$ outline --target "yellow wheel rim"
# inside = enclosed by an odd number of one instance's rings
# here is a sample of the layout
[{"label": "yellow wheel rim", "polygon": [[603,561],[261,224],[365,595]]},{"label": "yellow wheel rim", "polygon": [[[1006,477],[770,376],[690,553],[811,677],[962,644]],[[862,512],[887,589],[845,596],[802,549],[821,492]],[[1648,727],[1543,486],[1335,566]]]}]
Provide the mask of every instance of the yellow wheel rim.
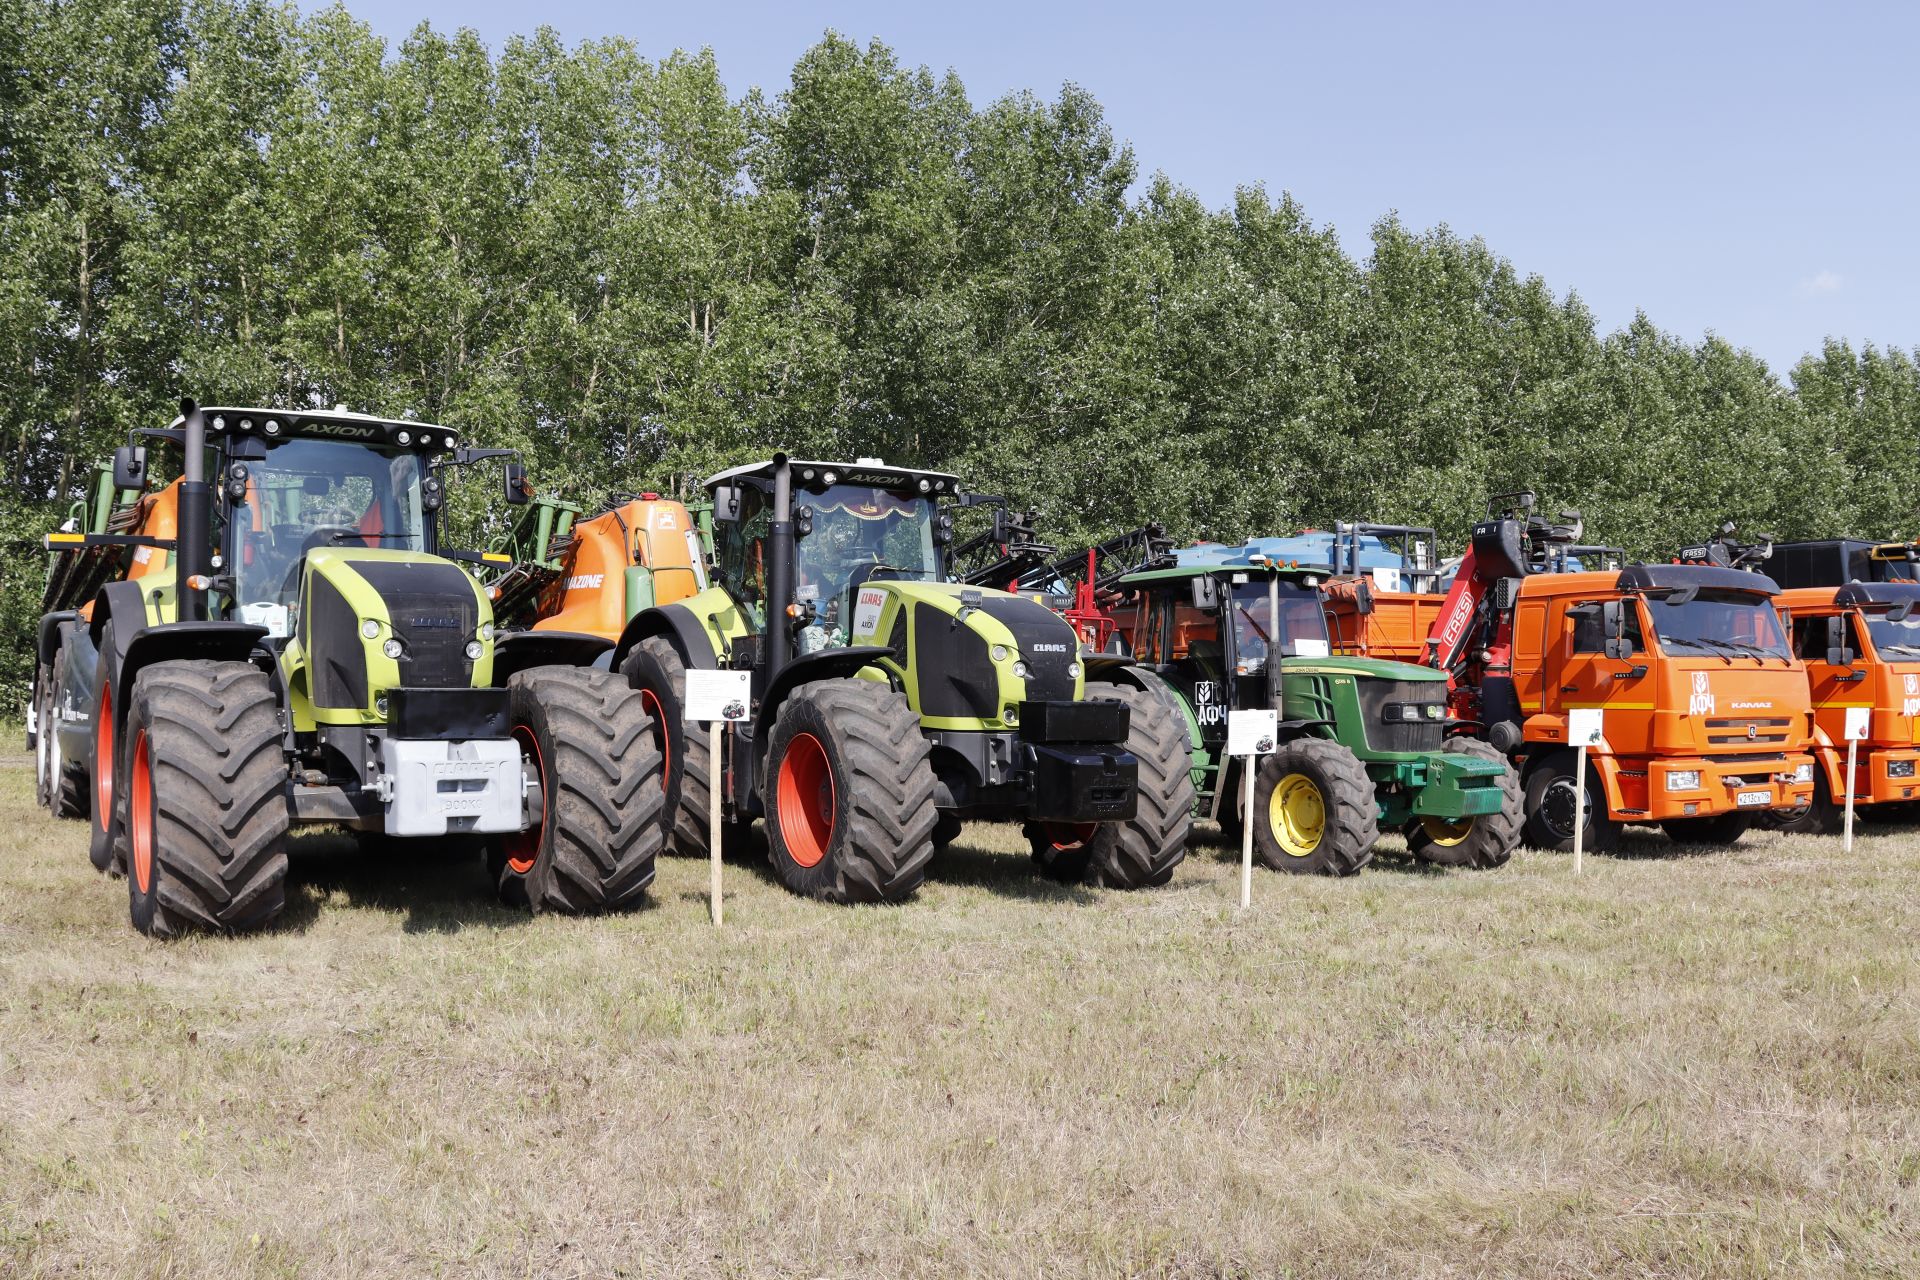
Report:
[{"label": "yellow wheel rim", "polygon": [[1452,847],[1461,844],[1470,836],[1474,828],[1475,819],[1471,816],[1455,820],[1423,815],[1420,820],[1425,835],[1433,844]]},{"label": "yellow wheel rim", "polygon": [[1289,856],[1306,857],[1315,852],[1323,836],[1325,824],[1325,804],[1320,790],[1313,780],[1302,774],[1289,774],[1279,780],[1271,795],[1269,807],[1270,828],[1277,843]]}]

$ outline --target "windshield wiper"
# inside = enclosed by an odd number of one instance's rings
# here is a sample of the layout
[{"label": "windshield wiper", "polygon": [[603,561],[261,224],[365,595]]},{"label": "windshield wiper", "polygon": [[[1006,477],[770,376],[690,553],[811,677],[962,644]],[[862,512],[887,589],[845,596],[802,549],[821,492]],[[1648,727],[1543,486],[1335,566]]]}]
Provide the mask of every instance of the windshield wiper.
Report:
[{"label": "windshield wiper", "polygon": [[1901,643],[1879,645],[1880,651],[1884,653],[1901,652],[1920,656],[1920,645],[1913,645]]},{"label": "windshield wiper", "polygon": [[1721,656],[1724,664],[1731,666],[1732,662],[1730,657],[1716,648],[1709,642],[1700,638],[1660,635],[1659,640],[1664,647],[1673,647],[1686,644],[1698,650]]},{"label": "windshield wiper", "polygon": [[373,540],[378,541],[413,541],[419,539],[420,535],[408,533],[368,533],[337,531],[329,535],[329,545],[340,545],[344,542]]}]

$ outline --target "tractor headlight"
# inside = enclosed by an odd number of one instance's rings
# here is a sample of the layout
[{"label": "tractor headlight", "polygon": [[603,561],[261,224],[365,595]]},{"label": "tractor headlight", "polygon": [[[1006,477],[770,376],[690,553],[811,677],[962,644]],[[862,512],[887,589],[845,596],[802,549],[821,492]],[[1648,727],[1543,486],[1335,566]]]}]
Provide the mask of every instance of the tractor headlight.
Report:
[{"label": "tractor headlight", "polygon": [[380,632],[380,624],[374,619],[364,619],[360,629],[363,637],[370,640],[378,637]]},{"label": "tractor headlight", "polygon": [[1669,771],[1665,776],[1665,788],[1668,792],[1700,790],[1701,786],[1701,772],[1697,770]]},{"label": "tractor headlight", "polygon": [[[1910,759],[1905,760],[1889,760],[1887,767],[1887,777],[1892,778],[1911,778],[1915,776],[1916,770],[1916,762]],[[1811,766],[1803,766],[1804,771],[1811,773]]]},{"label": "tractor headlight", "polygon": [[1023,680],[1027,678],[1030,670],[1024,660],[1015,660],[1011,669],[1014,676]]},{"label": "tractor headlight", "polygon": [[1003,644],[996,644],[991,647],[990,653],[992,660],[996,663],[1004,662],[1009,655],[1008,647]]},{"label": "tractor headlight", "polygon": [[478,637],[481,642],[492,642],[495,632],[492,623],[481,624],[478,633]]},{"label": "tractor headlight", "polygon": [[404,446],[410,444],[412,439],[411,434],[405,430],[397,431],[396,439],[399,444]]},{"label": "tractor headlight", "polygon": [[1445,706],[1441,703],[1388,703],[1383,708],[1383,720],[1388,723],[1417,723],[1425,721],[1437,721],[1444,718]]},{"label": "tractor headlight", "polygon": [[1083,668],[1080,662],[1074,661],[1068,665],[1067,672],[1070,678],[1077,679],[1081,677]]},{"label": "tractor headlight", "polygon": [[464,652],[466,657],[469,661],[476,662],[480,659],[484,651],[482,643],[478,639],[467,642]]},{"label": "tractor headlight", "polygon": [[1003,721],[1010,725],[1016,725],[1019,721],[1019,714],[1017,706],[1013,704],[1009,704],[1004,708],[1003,715]]},{"label": "tractor headlight", "polygon": [[921,478],[917,484],[918,491],[925,494],[931,490],[931,482],[925,478]]},{"label": "tractor headlight", "polygon": [[397,660],[402,656],[404,649],[402,642],[396,637],[390,637],[382,644],[382,652],[387,658]]}]

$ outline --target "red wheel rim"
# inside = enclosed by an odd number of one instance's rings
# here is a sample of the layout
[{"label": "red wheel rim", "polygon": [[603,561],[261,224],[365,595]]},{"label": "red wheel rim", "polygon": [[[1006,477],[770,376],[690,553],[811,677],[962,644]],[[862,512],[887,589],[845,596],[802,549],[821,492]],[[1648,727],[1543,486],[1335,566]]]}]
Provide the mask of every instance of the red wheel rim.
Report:
[{"label": "red wheel rim", "polygon": [[151,769],[148,735],[143,729],[137,733],[133,749],[130,782],[130,830],[134,879],[140,892],[144,894],[151,892],[153,876],[154,845]]},{"label": "red wheel rim", "polygon": [[1045,835],[1055,850],[1067,850],[1080,848],[1092,839],[1098,827],[1097,823],[1071,823],[1049,822],[1044,824]]},{"label": "red wheel rim", "polygon": [[512,736],[533,757],[542,792],[541,810],[534,823],[524,831],[508,834],[503,841],[508,869],[515,875],[526,876],[536,865],[551,800],[551,791],[537,740],[525,726],[515,725]]},{"label": "red wheel rim", "polygon": [[810,868],[822,862],[832,838],[836,798],[832,772],[823,744],[811,733],[797,733],[788,744],[780,765],[777,784],[777,804],[781,833],[789,857],[800,867]]},{"label": "red wheel rim", "polygon": [[103,680],[94,736],[95,764],[95,817],[102,830],[111,829],[113,791],[114,731],[111,684]]},{"label": "red wheel rim", "polygon": [[671,760],[671,748],[667,730],[666,718],[660,701],[650,689],[642,688],[640,694],[643,708],[653,721],[655,742],[662,756],[661,768],[664,777],[670,772]]}]

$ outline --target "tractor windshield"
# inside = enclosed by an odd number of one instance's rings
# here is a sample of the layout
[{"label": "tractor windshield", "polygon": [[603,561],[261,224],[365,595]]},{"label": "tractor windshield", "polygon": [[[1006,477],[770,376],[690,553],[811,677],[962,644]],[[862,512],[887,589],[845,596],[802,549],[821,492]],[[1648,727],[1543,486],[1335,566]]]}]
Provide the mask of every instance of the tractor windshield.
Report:
[{"label": "tractor windshield", "polygon": [[1323,608],[1317,590],[1286,581],[1278,583],[1278,626],[1272,621],[1269,583],[1261,579],[1232,584],[1232,606],[1235,629],[1236,671],[1240,674],[1253,674],[1262,671],[1277,634],[1282,657],[1326,657],[1329,651],[1329,640]]},{"label": "tractor windshield", "polygon": [[1648,607],[1660,645],[1668,654],[1709,653],[1727,657],[1779,658],[1785,662],[1790,656],[1775,607],[1763,598],[1743,592],[1702,592],[1686,603],[1670,604],[1660,600]]},{"label": "tractor windshield", "polygon": [[428,462],[416,453],[379,450],[360,443],[296,437],[272,447],[263,458],[230,460],[226,478],[231,483],[236,469],[244,473],[245,495],[225,512],[230,528],[236,601],[244,617],[279,635],[286,635],[286,610],[297,599],[300,566],[307,551],[319,547],[347,545],[418,551],[427,550],[422,488]]},{"label": "tractor windshield", "polygon": [[865,486],[837,485],[821,491],[795,492],[794,507],[811,509],[811,533],[797,542],[795,558],[795,594],[800,603],[812,606],[813,616],[805,643],[809,649],[846,644],[850,621],[852,592],[869,580],[933,580],[939,575],[933,535],[936,504],[926,497]]},{"label": "tractor windshield", "polygon": [[1883,659],[1912,661],[1920,658],[1920,609],[1916,609],[1897,622],[1886,611],[1870,612],[1863,615],[1876,654]]}]

